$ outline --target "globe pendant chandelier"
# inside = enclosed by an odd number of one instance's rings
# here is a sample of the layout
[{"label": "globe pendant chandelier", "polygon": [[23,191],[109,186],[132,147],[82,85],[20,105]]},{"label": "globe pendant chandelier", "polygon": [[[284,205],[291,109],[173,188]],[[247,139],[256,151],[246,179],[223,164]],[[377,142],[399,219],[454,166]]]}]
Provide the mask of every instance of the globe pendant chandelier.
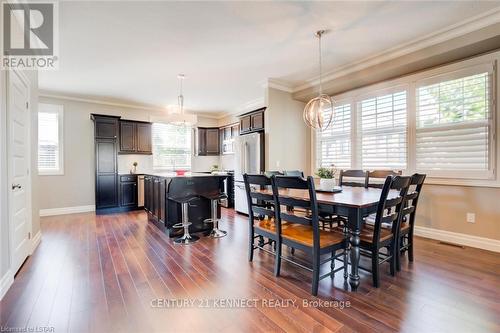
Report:
[{"label": "globe pendant chandelier", "polygon": [[330,96],[322,93],[322,61],[321,38],[326,31],[324,30],[320,30],[315,33],[315,35],[318,39],[319,43],[319,95],[308,102],[305,107],[303,113],[303,119],[308,126],[316,130],[323,131],[327,129],[332,123],[334,115],[334,110],[333,101]]}]

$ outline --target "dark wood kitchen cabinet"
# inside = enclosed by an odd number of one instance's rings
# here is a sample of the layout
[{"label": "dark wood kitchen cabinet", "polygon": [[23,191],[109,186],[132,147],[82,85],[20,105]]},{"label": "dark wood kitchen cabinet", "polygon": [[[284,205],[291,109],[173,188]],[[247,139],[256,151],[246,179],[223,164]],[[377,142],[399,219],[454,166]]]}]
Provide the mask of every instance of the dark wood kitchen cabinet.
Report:
[{"label": "dark wood kitchen cabinet", "polygon": [[125,120],[120,120],[120,154],[152,154],[152,138],[151,123],[142,122]]},{"label": "dark wood kitchen cabinet", "polygon": [[144,123],[138,122],[136,123],[137,129],[137,152],[139,153],[152,154],[152,124],[150,123]]},{"label": "dark wood kitchen cabinet", "polygon": [[120,175],[120,192],[119,190],[120,197],[120,206],[123,207],[136,208],[138,204],[137,201],[138,197],[137,196],[138,192],[137,187],[137,175]]},{"label": "dark wood kitchen cabinet", "polygon": [[240,116],[240,128],[239,130],[241,134],[244,134],[264,130],[264,112],[266,108],[262,108]]},{"label": "dark wood kitchen cabinet", "polygon": [[120,121],[120,153],[134,153],[136,150],[136,123],[129,121]]},{"label": "dark wood kitchen cabinet", "polygon": [[95,126],[94,127],[94,133],[95,139],[117,139],[118,133],[118,125],[119,117],[95,115],[90,115],[94,121]]},{"label": "dark wood kitchen cabinet", "polygon": [[118,181],[118,166],[117,159],[118,145],[117,141],[118,127],[118,117],[96,115],[92,114],[90,118],[94,120],[95,140],[95,202],[97,211],[105,209],[116,208],[119,204]]},{"label": "dark wood kitchen cabinet", "polygon": [[220,151],[219,136],[219,128],[209,128],[197,127],[197,154],[200,156],[210,156],[219,155]]},{"label": "dark wood kitchen cabinet", "polygon": [[166,216],[166,179],[162,177],[159,177],[147,175],[144,178],[144,208],[148,213],[149,219],[162,230],[165,228]]}]

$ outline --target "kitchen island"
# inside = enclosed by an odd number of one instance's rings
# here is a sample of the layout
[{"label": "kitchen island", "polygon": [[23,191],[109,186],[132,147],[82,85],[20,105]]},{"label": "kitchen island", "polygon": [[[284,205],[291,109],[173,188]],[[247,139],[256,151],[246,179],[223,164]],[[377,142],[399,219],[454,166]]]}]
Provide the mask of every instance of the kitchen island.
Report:
[{"label": "kitchen island", "polygon": [[[146,174],[144,180],[144,207],[148,215],[148,221],[152,223],[161,230],[171,237],[181,236],[183,232],[183,228],[173,228],[173,225],[181,222],[181,205],[176,199],[188,196],[194,196],[196,199],[191,202],[188,210],[189,220],[192,224],[189,228],[190,233],[209,232],[213,229],[212,223],[204,223],[203,221],[211,217],[211,209],[210,200],[207,198],[223,191],[223,182],[227,175],[222,174],[216,175],[200,173],[188,173],[184,175],[178,175],[175,173],[155,173],[153,174]],[[220,207],[218,210],[218,217],[220,217]]]}]

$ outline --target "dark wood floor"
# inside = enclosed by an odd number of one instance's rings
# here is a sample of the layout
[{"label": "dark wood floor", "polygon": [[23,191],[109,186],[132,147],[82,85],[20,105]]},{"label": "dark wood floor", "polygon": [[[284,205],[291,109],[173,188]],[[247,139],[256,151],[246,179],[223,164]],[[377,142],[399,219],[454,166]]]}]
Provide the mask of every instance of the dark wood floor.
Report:
[{"label": "dark wood floor", "polygon": [[[470,248],[463,249],[440,244],[434,241],[418,239],[416,245],[416,261],[411,265],[404,259],[402,271],[395,277],[389,276],[387,265],[382,268],[381,288],[372,288],[369,273],[362,273],[361,286],[356,294],[345,290],[342,274],[338,273],[334,280],[321,280],[318,298],[310,296],[310,277],[308,273],[286,263],[282,266],[282,277],[276,278],[272,274],[273,256],[261,251],[256,253],[253,264],[247,261],[247,219],[230,210],[223,210],[222,228],[228,230],[228,236],[219,240],[205,239],[190,247],[174,246],[169,239],[147,223],[145,212],[98,216],[90,213],[42,218],[43,240],[32,257],[28,259],[16,278],[15,283],[1,302],[0,327],[54,327],[56,332],[111,332],[115,331],[148,332],[157,331],[216,332],[297,332],[341,331],[346,332],[500,332],[500,259],[498,254]],[[157,299],[172,300],[191,300],[195,303],[186,307],[157,308]],[[229,307],[221,301],[234,302],[246,300],[248,308]],[[319,301],[338,301],[336,308],[312,302]],[[304,301],[312,306],[304,308]]]}]

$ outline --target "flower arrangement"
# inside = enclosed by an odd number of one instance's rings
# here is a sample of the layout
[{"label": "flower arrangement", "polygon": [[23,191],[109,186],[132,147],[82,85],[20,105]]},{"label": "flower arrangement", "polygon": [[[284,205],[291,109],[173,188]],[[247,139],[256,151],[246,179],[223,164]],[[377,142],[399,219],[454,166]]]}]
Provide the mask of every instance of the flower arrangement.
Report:
[{"label": "flower arrangement", "polygon": [[319,178],[324,179],[332,179],[334,178],[337,171],[337,170],[333,164],[332,165],[330,168],[325,167],[321,167],[317,170],[316,174]]}]

